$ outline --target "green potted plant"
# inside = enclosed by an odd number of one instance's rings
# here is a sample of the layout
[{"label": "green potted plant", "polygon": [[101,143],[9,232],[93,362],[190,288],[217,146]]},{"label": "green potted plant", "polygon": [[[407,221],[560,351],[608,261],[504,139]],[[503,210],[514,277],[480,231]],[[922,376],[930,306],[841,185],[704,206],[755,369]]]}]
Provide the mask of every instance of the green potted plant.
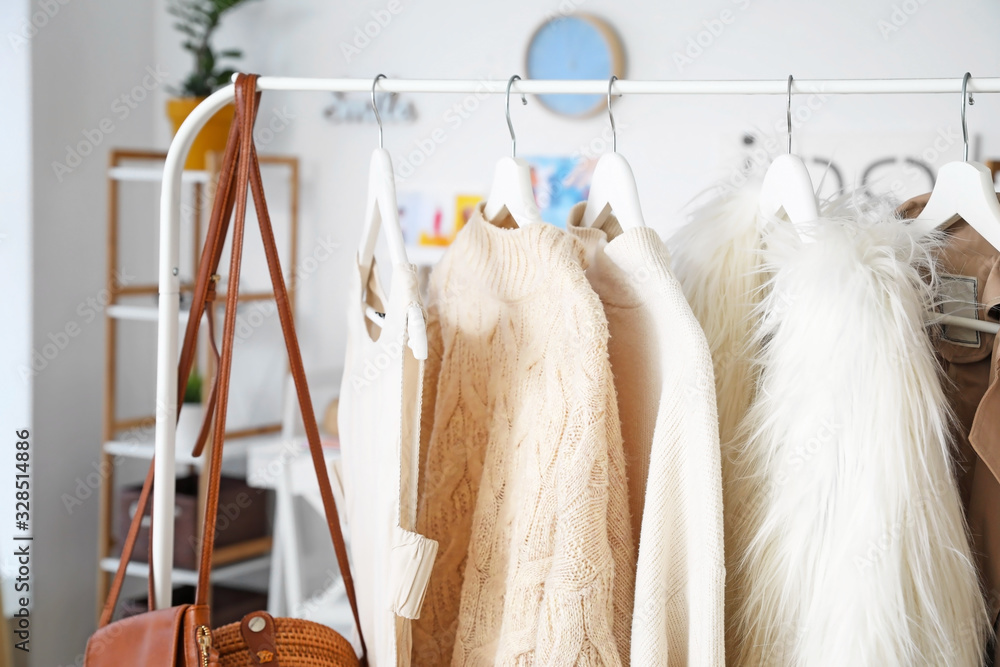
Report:
[{"label": "green potted plant", "polygon": [[184,404],[202,404],[202,391],[203,379],[200,373],[197,369],[192,369],[186,385],[183,400]]},{"label": "green potted plant", "polygon": [[190,452],[197,440],[204,416],[204,407],[202,403],[203,378],[197,368],[191,370],[185,389],[179,419],[177,423],[175,440],[179,451]]},{"label": "green potted plant", "polygon": [[[234,68],[221,64],[223,60],[233,60],[242,57],[242,52],[237,49],[214,50],[211,42],[223,16],[249,0],[170,0],[167,11],[177,19],[174,26],[184,37],[183,48],[192,54],[194,61],[194,69],[181,84],[180,88],[171,91],[175,96],[167,101],[167,114],[171,121],[175,133],[193,109],[211,93],[230,82]],[[194,140],[185,165],[186,169],[204,169],[206,152],[224,150],[230,124],[234,114],[233,105],[227,105],[209,120]]]}]

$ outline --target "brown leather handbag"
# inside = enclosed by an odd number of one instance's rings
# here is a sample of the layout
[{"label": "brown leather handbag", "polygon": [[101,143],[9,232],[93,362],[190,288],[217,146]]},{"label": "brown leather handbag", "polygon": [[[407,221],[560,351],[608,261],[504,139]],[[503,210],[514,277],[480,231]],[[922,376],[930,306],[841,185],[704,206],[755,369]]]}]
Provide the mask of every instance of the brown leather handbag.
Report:
[{"label": "brown leather handbag", "polygon": [[[236,114],[230,130],[204,248],[195,285],[194,298],[178,366],[178,389],[182,392],[192,367],[201,314],[215,299],[215,278],[234,205],[235,213],[223,335],[217,375],[208,400],[205,420],[195,453],[199,456],[211,423],[215,442],[206,471],[208,482],[195,603],[158,610],[111,622],[154,481],[154,468],[151,463],[98,628],[87,644],[84,667],[143,665],[147,667],[239,667],[255,665],[293,667],[348,666],[366,665],[365,646],[361,634],[355,590],[302,362],[290,306],[264,196],[260,171],[252,134],[259,101],[255,75],[239,75],[236,84]],[[336,556],[360,638],[362,654],[359,660],[348,640],[324,625],[297,619],[273,618],[264,611],[248,614],[242,621],[211,630],[208,594],[217,512],[228,395],[231,370],[248,187],[253,197],[295,387]],[[150,564],[150,605],[153,599],[152,568]]]}]

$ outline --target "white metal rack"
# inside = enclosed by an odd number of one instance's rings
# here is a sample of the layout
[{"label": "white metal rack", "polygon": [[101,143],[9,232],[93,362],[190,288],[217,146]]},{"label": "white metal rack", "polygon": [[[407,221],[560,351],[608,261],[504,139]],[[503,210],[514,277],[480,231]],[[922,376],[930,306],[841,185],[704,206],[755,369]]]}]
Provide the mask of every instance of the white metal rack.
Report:
[{"label": "white metal rack", "polygon": [[[204,124],[220,109],[234,100],[234,87],[230,85],[209,96],[184,121],[171,143],[164,168],[160,210],[159,298],[155,451],[157,479],[172,479],[175,475],[174,440],[175,436],[179,298],[180,284],[178,276],[180,192],[182,168],[193,139]],[[803,94],[961,94],[962,77],[950,79],[878,79],[794,80],[790,85],[786,79],[731,81],[649,81],[617,80],[612,92],[624,95],[770,95]],[[383,79],[378,82],[379,89],[389,92],[471,94],[503,94],[509,89],[507,80],[403,80]],[[321,79],[270,77],[258,78],[257,89],[265,91],[370,92],[372,79]],[[173,551],[172,522],[154,522],[152,541],[156,582],[155,601],[157,609],[171,605],[171,565],[169,556]],[[513,94],[608,94],[607,80],[518,80],[509,88]],[[153,511],[158,516],[170,515],[174,504],[174,488],[172,484],[154,485]],[[1000,77],[972,79],[967,86],[970,93],[1000,93]]]},{"label": "white metal rack", "polygon": [[[103,481],[100,491],[101,507],[98,528],[98,614],[105,600],[110,579],[120,560],[115,556],[114,519],[118,505],[115,501],[115,462],[125,459],[152,460],[155,448],[152,434],[144,434],[155,418],[143,416],[123,417],[117,411],[119,387],[118,341],[122,333],[119,327],[123,322],[157,322],[160,313],[154,301],[159,286],[148,281],[121,285],[115,280],[123,228],[120,219],[120,187],[126,183],[162,183],[166,152],[134,149],[112,149],[106,174],[109,181],[108,242],[109,302],[105,309],[106,343],[104,430],[101,445],[102,468],[111,471]],[[266,571],[270,565],[271,537],[262,537],[242,541],[216,550],[212,577],[218,581],[238,582],[249,571]],[[224,457],[226,473],[239,477],[245,468],[248,448],[255,444],[279,442],[280,438],[275,424],[252,427],[228,433]],[[191,187],[193,255],[195,263],[200,249],[200,227],[203,198],[216,177],[214,156],[208,156],[205,170],[184,170],[181,175],[182,187]],[[298,160],[292,157],[269,155],[260,157],[264,165],[280,165],[289,172],[290,198],[291,257],[296,258]],[[201,470],[204,458],[194,458],[184,447],[176,449],[177,466]],[[125,569],[129,576],[147,577],[146,564],[134,563]],[[241,302],[273,298],[268,292],[240,294]],[[183,583],[192,577],[192,572],[175,567],[174,583]],[[179,323],[182,327],[191,315],[188,308],[179,311]],[[200,484],[197,495],[199,507],[204,489]],[[290,284],[290,295],[294,289],[294,276]],[[190,291],[193,286],[187,285],[182,291]]]}]

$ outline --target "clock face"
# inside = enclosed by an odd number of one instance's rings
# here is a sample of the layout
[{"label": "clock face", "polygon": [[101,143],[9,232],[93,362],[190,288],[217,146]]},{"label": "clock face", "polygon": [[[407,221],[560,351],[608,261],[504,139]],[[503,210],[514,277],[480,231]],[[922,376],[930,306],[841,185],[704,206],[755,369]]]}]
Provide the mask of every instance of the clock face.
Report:
[{"label": "clock face", "polygon": [[[611,26],[597,18],[587,15],[572,15],[552,19],[538,28],[530,42],[527,55],[527,72],[530,79],[581,80],[608,80],[613,74],[622,78],[624,61],[621,44]],[[542,104],[554,112],[569,116],[582,117],[591,115],[603,107],[605,100],[605,95],[538,95]]]}]

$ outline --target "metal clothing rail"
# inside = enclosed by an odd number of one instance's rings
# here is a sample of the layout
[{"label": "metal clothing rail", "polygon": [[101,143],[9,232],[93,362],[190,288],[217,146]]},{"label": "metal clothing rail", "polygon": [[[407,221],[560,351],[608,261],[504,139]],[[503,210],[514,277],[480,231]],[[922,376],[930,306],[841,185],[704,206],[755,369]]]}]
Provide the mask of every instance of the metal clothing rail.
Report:
[{"label": "metal clothing rail", "polygon": [[[220,109],[234,100],[234,86],[230,85],[214,93],[197,106],[182,124],[172,141],[165,161],[160,207],[158,331],[155,442],[155,473],[158,480],[174,479],[180,281],[179,276],[179,227],[181,172],[194,138],[205,123]],[[962,77],[946,79],[867,79],[793,80],[790,87],[788,80],[672,81],[616,80],[612,92],[622,95],[762,95],[811,94],[837,95],[851,94],[961,94]],[[381,79],[376,85],[384,92],[470,94],[504,94],[509,86],[507,80],[425,80]],[[173,521],[157,521],[153,523],[152,550],[154,556],[155,608],[171,606],[171,576],[173,545]],[[257,87],[262,91],[369,92],[372,88],[372,79],[325,79],[270,77],[258,78]],[[608,80],[517,80],[509,89],[516,94],[608,94]],[[173,516],[174,484],[159,483],[153,489],[153,511],[156,516]],[[968,86],[969,93],[1000,93],[1000,77],[970,79]]]}]

